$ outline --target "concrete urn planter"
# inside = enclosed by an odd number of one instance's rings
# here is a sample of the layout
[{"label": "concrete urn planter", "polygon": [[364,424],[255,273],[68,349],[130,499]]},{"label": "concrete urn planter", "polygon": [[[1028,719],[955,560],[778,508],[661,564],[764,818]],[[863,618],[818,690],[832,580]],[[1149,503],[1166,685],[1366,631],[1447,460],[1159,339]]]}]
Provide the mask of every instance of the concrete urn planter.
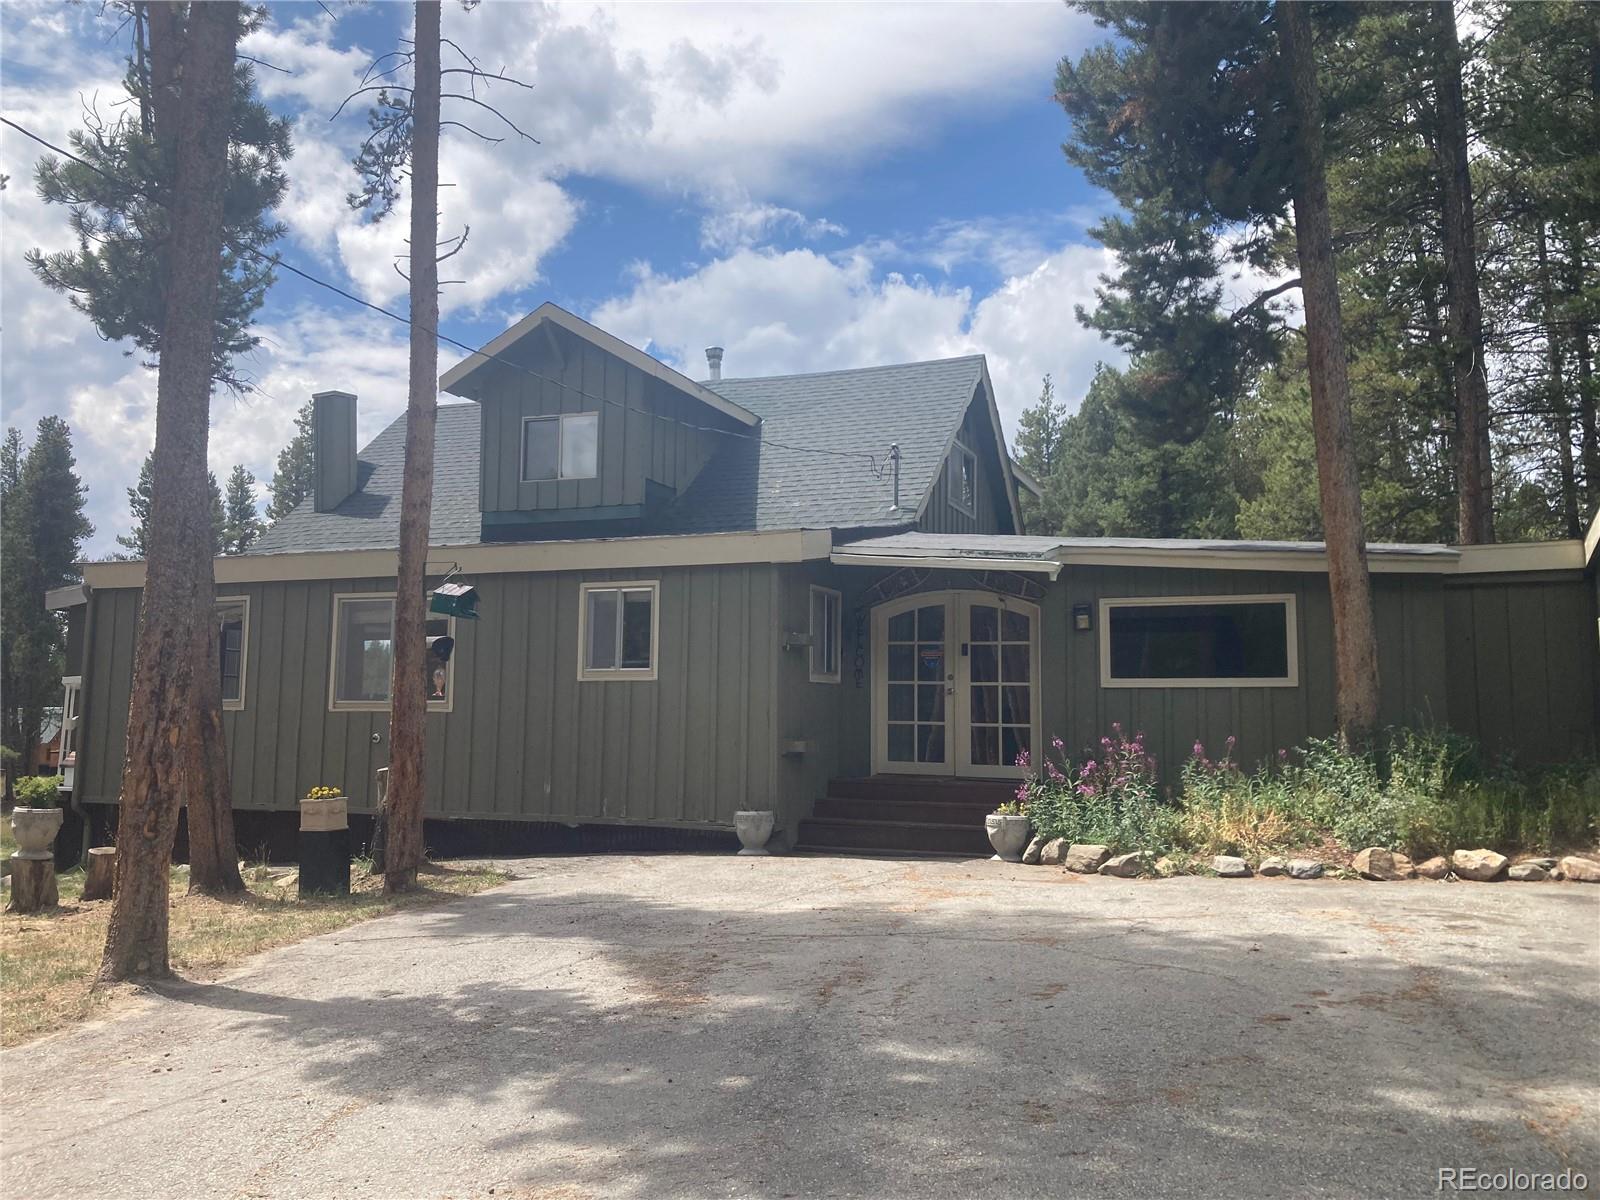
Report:
[{"label": "concrete urn planter", "polygon": [[12,815],[12,826],[20,857],[39,859],[53,857],[53,843],[63,823],[65,812],[59,807],[19,807],[14,808]]},{"label": "concrete urn planter", "polygon": [[769,855],[766,845],[772,836],[775,822],[775,814],[771,811],[739,811],[734,814],[735,830],[741,843],[740,855],[761,856]]},{"label": "concrete urn planter", "polygon": [[992,861],[1021,862],[1023,851],[1029,842],[1030,826],[1028,817],[1023,815],[992,813],[985,818],[986,833],[995,852]]}]

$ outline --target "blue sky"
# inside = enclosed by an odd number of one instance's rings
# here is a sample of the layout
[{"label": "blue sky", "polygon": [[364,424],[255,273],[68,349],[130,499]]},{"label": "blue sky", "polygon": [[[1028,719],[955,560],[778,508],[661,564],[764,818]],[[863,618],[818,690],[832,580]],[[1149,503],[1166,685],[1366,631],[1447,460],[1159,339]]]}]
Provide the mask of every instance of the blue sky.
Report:
[{"label": "blue sky", "polygon": [[[442,229],[472,228],[468,249],[447,265],[464,283],[444,289],[444,332],[479,345],[544,300],[553,300],[695,375],[703,373],[703,346],[725,345],[727,375],[816,370],[978,352],[987,354],[1008,430],[1047,370],[1072,404],[1111,350],[1073,320],[1108,260],[1085,230],[1108,205],[1061,156],[1067,121],[1050,98],[1056,60],[1101,38],[1090,23],[1059,5],[550,5],[490,1],[469,14],[447,3],[444,30],[483,62],[536,84],[531,92],[501,86],[492,97],[541,142],[486,147],[449,136],[443,151]],[[0,133],[0,170],[9,175],[0,258],[0,399],[6,423],[29,427],[47,411],[71,421],[98,531],[90,552],[106,554],[127,524],[125,493],[153,439],[154,378],[121,348],[100,342],[85,319],[30,278],[22,252],[67,245],[65,214],[41,205],[28,183],[37,149],[9,130]],[[367,226],[343,205],[363,114],[327,119],[370,60],[407,34],[410,6],[329,4],[278,4],[245,51],[284,69],[259,73],[265,101],[297,122],[282,252],[287,260],[376,302],[404,310],[404,285],[392,268],[406,216]],[[244,365],[258,383],[253,395],[214,400],[211,465],[219,476],[241,461],[265,482],[301,402],[315,389],[357,391],[365,439],[404,409],[404,329],[286,275],[258,317],[262,346]],[[58,142],[79,124],[86,99],[115,100],[125,43],[98,5],[15,2],[0,8],[0,109]]]}]

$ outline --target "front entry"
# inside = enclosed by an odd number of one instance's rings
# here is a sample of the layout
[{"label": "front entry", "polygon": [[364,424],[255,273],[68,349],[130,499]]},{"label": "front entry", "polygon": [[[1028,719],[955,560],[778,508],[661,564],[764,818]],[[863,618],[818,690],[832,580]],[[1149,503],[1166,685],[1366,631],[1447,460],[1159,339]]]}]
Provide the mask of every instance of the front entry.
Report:
[{"label": "front entry", "polygon": [[1018,777],[1024,770],[1015,765],[1020,752],[1033,752],[1038,732],[1038,607],[1024,601],[985,592],[935,592],[903,597],[873,609],[873,772],[1000,777]]}]

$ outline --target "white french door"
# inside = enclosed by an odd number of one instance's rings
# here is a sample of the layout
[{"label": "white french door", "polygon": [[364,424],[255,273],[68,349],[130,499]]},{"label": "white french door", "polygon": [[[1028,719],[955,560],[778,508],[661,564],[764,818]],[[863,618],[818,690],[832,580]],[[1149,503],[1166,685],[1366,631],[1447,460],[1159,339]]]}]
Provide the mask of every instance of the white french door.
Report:
[{"label": "white french door", "polygon": [[1016,758],[1024,750],[1031,754],[1038,741],[1038,608],[1030,603],[989,593],[937,592],[904,597],[881,605],[873,611],[873,766],[874,772],[998,777],[1019,776]]}]

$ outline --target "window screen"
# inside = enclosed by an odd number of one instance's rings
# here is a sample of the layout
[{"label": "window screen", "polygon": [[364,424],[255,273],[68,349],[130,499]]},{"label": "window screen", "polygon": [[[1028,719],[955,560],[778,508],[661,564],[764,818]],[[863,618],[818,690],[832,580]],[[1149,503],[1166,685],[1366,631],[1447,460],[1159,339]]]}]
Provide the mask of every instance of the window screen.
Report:
[{"label": "window screen", "polygon": [[[341,597],[336,599],[335,620],[334,707],[385,707],[390,703],[393,668],[394,600],[390,597]],[[423,621],[427,652],[423,657],[421,685],[430,708],[448,709],[453,685],[454,657],[444,652],[454,648],[451,618],[430,616]]]},{"label": "window screen", "polygon": [[523,425],[522,478],[525,482],[596,477],[598,450],[598,414],[591,412],[526,419]]},{"label": "window screen", "polygon": [[972,516],[976,513],[977,469],[976,456],[958,441],[954,446],[948,462],[948,489],[951,505],[966,515]]},{"label": "window screen", "polygon": [[243,700],[245,641],[245,606],[243,601],[218,605],[216,610],[219,629],[219,647],[221,686],[221,698],[225,705],[240,706]]},{"label": "window screen", "polygon": [[623,587],[585,587],[582,592],[584,608],[584,626],[582,676],[636,673],[653,675],[656,587],[652,584],[645,586]]},{"label": "window screen", "polygon": [[1107,604],[1110,681],[1165,680],[1223,681],[1232,680],[1290,681],[1289,608],[1286,599],[1256,601],[1161,604]]},{"label": "window screen", "polygon": [[810,624],[811,646],[810,676],[812,681],[825,682],[837,682],[840,677],[840,640],[842,605],[840,594],[830,589],[814,587],[810,590],[811,604]]}]

